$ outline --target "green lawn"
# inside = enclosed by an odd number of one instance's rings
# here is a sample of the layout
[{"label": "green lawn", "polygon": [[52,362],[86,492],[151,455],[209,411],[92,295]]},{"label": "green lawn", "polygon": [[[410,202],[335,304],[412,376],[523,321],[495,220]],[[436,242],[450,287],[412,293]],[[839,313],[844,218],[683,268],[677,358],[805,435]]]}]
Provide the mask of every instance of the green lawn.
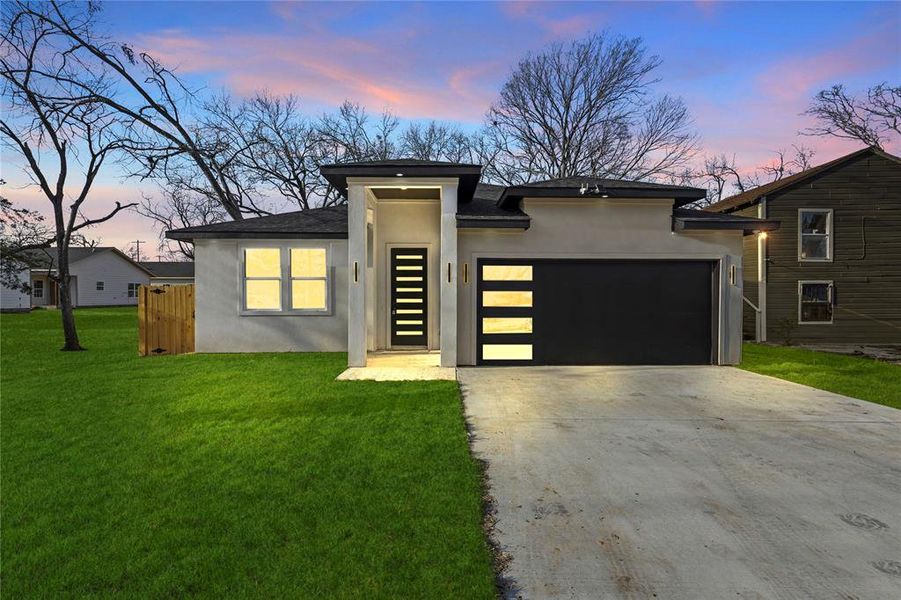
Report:
[{"label": "green lawn", "polygon": [[351,597],[491,598],[495,594],[490,554],[483,535],[479,468],[469,453],[458,388],[454,382],[334,382],[346,361],[342,354],[201,355],[137,358],[134,309],[90,309],[76,312],[85,353],[62,353],[59,316],[54,310],[0,317],[2,428],[2,577],[4,597],[110,596]]},{"label": "green lawn", "polygon": [[745,343],[743,349],[743,359],[740,367],[746,370],[783,379],[821,389],[901,409],[901,366],[861,357],[840,355],[791,347],[782,347],[750,343]]}]

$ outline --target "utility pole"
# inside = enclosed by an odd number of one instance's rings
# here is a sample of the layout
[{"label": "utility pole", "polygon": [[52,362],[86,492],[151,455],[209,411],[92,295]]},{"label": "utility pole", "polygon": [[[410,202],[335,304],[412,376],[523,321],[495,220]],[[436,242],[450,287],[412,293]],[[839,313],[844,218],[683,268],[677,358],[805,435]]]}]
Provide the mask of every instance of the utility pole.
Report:
[{"label": "utility pole", "polygon": [[141,256],[140,245],[145,242],[142,240],[136,240],[132,242],[136,249],[135,251],[136,257],[135,261],[140,262],[141,260]]}]

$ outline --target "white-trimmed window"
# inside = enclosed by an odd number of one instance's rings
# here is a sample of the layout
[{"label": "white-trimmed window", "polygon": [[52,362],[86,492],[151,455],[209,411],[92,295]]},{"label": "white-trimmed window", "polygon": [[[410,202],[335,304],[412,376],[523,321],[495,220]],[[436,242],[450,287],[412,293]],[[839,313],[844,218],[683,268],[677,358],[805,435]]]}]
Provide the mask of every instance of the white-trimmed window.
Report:
[{"label": "white-trimmed window", "polygon": [[243,298],[242,309],[246,314],[263,313],[300,314],[328,314],[330,300],[328,274],[328,255],[326,247],[245,247],[243,251]]},{"label": "white-trimmed window", "polygon": [[829,324],[833,322],[834,289],[832,281],[799,281],[798,289],[799,297],[799,324]]},{"label": "white-trimmed window", "polygon": [[829,209],[799,209],[799,225],[798,256],[800,261],[832,261],[832,253],[833,210]]},{"label": "white-trimmed window", "polygon": [[38,279],[33,282],[32,294],[34,298],[44,298],[44,281],[39,279]]},{"label": "white-trimmed window", "polygon": [[96,291],[104,291],[105,287],[105,285],[104,281],[97,281],[96,284],[96,288],[95,286]]},{"label": "white-trimmed window", "polygon": [[291,306],[292,310],[317,311],[326,311],[328,306],[327,263],[326,248],[290,248]]},{"label": "white-trimmed window", "polygon": [[138,295],[138,289],[141,283],[128,283],[127,296],[129,298],[136,298]]}]

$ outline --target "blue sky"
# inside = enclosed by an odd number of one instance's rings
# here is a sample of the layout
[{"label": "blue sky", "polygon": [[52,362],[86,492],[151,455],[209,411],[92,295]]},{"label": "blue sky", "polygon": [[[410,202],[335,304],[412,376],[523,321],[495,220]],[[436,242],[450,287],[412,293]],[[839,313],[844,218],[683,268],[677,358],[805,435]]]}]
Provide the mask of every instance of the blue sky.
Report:
[{"label": "blue sky", "polygon": [[[196,85],[247,95],[260,88],[299,95],[306,111],[315,116],[349,98],[376,111],[387,107],[403,119],[436,118],[474,129],[518,58],[553,42],[573,39],[598,30],[643,38],[650,52],[663,58],[657,91],[683,97],[691,111],[705,152],[735,154],[739,163],[753,168],[768,160],[774,150],[801,142],[818,150],[814,162],[823,162],[854,149],[853,143],[797,137],[797,132],[809,123],[801,114],[813,93],[834,83],[846,83],[853,91],[881,81],[901,83],[901,3],[735,2],[704,1],[700,2],[574,3],[464,3],[108,2],[102,15],[110,35],[159,56]],[[93,232],[108,243],[121,246],[131,239],[155,240],[150,224],[128,215]],[[97,211],[115,198],[128,199],[139,193],[133,183],[120,183],[115,172],[108,172],[98,190]],[[9,196],[33,204],[33,193],[8,189]],[[7,167],[4,177],[14,184],[23,181]]]}]

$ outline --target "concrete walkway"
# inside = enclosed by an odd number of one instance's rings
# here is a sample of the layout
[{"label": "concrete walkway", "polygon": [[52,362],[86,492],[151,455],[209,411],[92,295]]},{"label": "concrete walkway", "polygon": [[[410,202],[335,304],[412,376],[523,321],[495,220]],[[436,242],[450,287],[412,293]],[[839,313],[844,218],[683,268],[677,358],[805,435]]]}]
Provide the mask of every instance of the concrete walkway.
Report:
[{"label": "concrete walkway", "polygon": [[460,368],[458,373],[477,456],[488,461],[488,475],[497,510],[496,540],[512,559],[505,574],[511,581],[511,598],[809,598],[876,599],[901,598],[901,411],[734,369],[719,367],[533,367],[529,368]]},{"label": "concrete walkway", "polygon": [[436,351],[380,351],[367,354],[367,367],[349,367],[335,379],[342,380],[410,381],[417,380],[456,380],[456,368],[440,367],[440,353]]}]

